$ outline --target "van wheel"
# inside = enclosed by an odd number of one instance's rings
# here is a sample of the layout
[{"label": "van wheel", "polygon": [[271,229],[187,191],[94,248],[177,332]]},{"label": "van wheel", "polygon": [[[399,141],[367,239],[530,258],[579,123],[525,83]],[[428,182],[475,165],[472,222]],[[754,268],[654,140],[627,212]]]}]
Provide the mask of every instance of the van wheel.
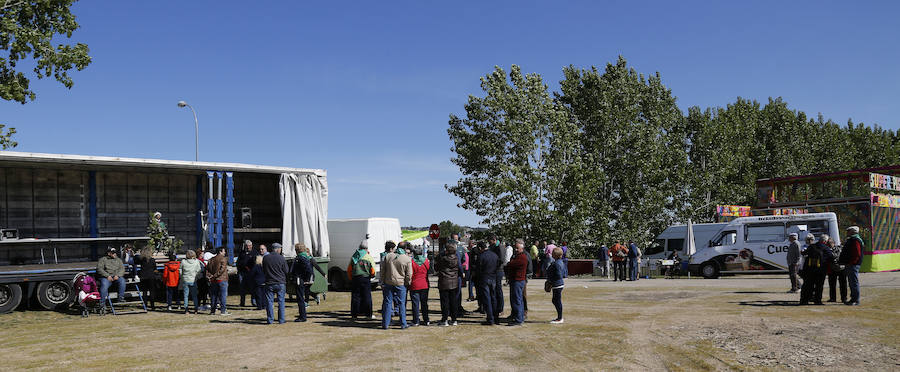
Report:
[{"label": "van wheel", "polygon": [[21,287],[17,284],[0,284],[0,314],[11,312],[21,303],[22,297],[22,292]]},{"label": "van wheel", "polygon": [[700,270],[702,276],[707,279],[715,279],[719,277],[719,269],[717,264],[713,261],[709,261],[702,266]]},{"label": "van wheel", "polygon": [[55,281],[51,282],[42,282],[38,284],[36,294],[38,302],[44,309],[51,310],[65,310],[74,299],[74,292],[71,286],[66,281]]},{"label": "van wheel", "polygon": [[332,290],[338,291],[346,289],[348,285],[345,273],[339,269],[333,269],[329,271],[328,278],[329,285],[331,286]]}]

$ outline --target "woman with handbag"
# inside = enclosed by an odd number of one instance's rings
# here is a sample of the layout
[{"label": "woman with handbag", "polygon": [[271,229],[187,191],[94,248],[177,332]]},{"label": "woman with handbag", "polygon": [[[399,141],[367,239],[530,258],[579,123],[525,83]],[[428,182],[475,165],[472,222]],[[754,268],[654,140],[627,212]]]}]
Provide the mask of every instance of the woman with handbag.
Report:
[{"label": "woman with handbag", "polygon": [[563,251],[560,247],[555,247],[552,252],[553,261],[548,265],[545,286],[545,292],[552,292],[552,302],[557,312],[557,318],[549,322],[552,324],[560,324],[564,323],[562,311],[563,311],[561,296],[564,286],[564,279],[567,275],[567,269],[562,259]]}]

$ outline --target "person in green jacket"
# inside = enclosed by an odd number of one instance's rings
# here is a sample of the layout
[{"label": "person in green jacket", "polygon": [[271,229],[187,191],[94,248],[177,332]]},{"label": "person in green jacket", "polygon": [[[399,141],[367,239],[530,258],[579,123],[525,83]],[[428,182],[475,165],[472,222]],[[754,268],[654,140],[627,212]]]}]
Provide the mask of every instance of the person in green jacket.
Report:
[{"label": "person in green jacket", "polygon": [[359,248],[352,257],[347,269],[348,275],[351,281],[351,318],[355,320],[360,313],[370,319],[374,319],[372,307],[371,288],[371,277],[375,275],[374,266],[374,260],[368,251],[368,244],[365,240],[360,243]]},{"label": "person in green jacket", "polygon": [[194,304],[194,314],[197,314],[199,307],[199,301],[197,287],[197,277],[201,269],[200,261],[196,257],[196,253],[189,249],[186,253],[186,258],[182,260],[180,267],[180,276],[183,284],[184,308],[184,313],[188,314],[188,304],[189,294]]},{"label": "person in green jacket", "polygon": [[125,273],[125,269],[123,263],[117,256],[116,248],[112,247],[107,247],[107,255],[99,259],[96,272],[100,278],[100,288],[101,300],[105,307],[108,297],[108,291],[113,282],[117,282],[118,295],[115,302],[124,302],[125,280],[123,277]]}]

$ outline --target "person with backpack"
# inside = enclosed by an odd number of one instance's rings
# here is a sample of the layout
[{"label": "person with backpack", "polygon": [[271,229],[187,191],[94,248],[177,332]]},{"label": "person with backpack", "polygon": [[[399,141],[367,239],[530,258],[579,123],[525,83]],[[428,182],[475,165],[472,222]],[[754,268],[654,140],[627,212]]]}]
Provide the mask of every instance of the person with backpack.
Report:
[{"label": "person with backpack", "polygon": [[196,253],[190,249],[186,253],[186,258],[181,261],[180,269],[180,273],[183,289],[183,294],[184,314],[188,314],[189,295],[193,301],[194,305],[194,314],[197,314],[199,310],[199,302],[197,288],[197,278],[201,268],[200,262],[196,257]]},{"label": "person with backpack", "polygon": [[619,241],[615,241],[617,242],[612,246],[610,250],[612,255],[614,276],[614,281],[625,281],[626,277],[626,259],[628,254],[628,250],[625,246],[621,245]]},{"label": "person with backpack", "polygon": [[351,284],[351,303],[350,307],[351,319],[356,320],[358,315],[362,314],[366,319],[374,319],[371,291],[371,279],[375,274],[374,267],[375,263],[373,257],[368,253],[368,241],[364,240],[359,243],[358,249],[353,255],[348,265],[347,271]]},{"label": "person with backpack", "polygon": [[840,284],[840,294],[842,303],[846,302],[847,298],[847,279],[844,273],[844,265],[837,263],[841,253],[840,247],[835,246],[835,243],[833,239],[829,237],[826,243],[830,248],[835,258],[827,268],[826,272],[829,285],[829,298],[826,302],[836,302],[836,285]]},{"label": "person with backpack", "polygon": [[430,325],[428,310],[428,296],[429,288],[428,273],[431,264],[424,253],[422,247],[413,247],[412,272],[412,278],[409,287],[410,297],[412,302],[413,320],[412,326],[418,326],[422,324],[426,326]]},{"label": "person with backpack", "polygon": [[178,307],[178,299],[175,292],[178,290],[180,279],[179,275],[180,269],[180,261],[177,261],[175,253],[169,253],[169,261],[164,266],[163,277],[163,281],[166,288],[167,310],[172,311],[173,309],[173,296],[175,299],[175,306]]},{"label": "person with backpack", "polygon": [[553,253],[553,257],[556,259],[548,268],[546,277],[545,290],[552,292],[552,301],[557,313],[556,319],[550,321],[551,324],[560,324],[564,323],[563,312],[563,308],[561,299],[561,295],[564,288],[564,278],[567,277],[567,269],[562,260],[563,253],[560,248],[556,248]]},{"label": "person with backpack", "polygon": [[803,267],[801,273],[803,280],[801,288],[800,305],[807,305],[810,301],[817,305],[822,305],[822,293],[825,277],[825,265],[833,259],[825,243],[827,236],[823,234],[825,241],[814,242],[816,237],[812,234],[808,234],[806,240],[808,243],[807,249],[800,253],[805,257]]},{"label": "person with backpack", "polygon": [[309,253],[309,248],[303,243],[296,243],[295,246],[296,257],[293,262],[291,272],[296,282],[296,294],[299,310],[298,317],[293,321],[298,322],[307,322],[306,284],[312,282],[313,278],[313,259]]},{"label": "person with backpack", "polygon": [[850,299],[844,304],[852,306],[858,306],[860,299],[859,270],[862,259],[862,251],[864,244],[859,234],[859,228],[856,226],[852,226],[846,229],[849,236],[845,242],[838,261],[839,264],[845,265],[844,272],[846,276],[850,291]]}]

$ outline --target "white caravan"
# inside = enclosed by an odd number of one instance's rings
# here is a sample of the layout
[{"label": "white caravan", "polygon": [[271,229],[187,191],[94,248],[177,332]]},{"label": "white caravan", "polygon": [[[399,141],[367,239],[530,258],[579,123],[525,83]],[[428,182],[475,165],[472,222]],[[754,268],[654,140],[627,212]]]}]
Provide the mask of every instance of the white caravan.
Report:
[{"label": "white caravan", "polygon": [[[686,252],[687,245],[685,241],[687,233],[687,225],[672,225],[659,234],[651,245],[642,252],[642,260],[647,261],[661,259],[666,259],[673,251],[677,251],[682,259],[686,259],[688,255]],[[712,240],[715,236],[727,223],[698,223],[692,225],[694,232],[695,245],[699,248],[705,246],[706,242]]]},{"label": "white caravan", "polygon": [[805,236],[810,232],[817,237],[827,233],[835,242],[841,242],[836,215],[831,212],[827,213],[819,213],[777,216],[741,217],[730,222],[721,228],[718,234],[708,241],[694,240],[699,249],[690,259],[689,268],[694,273],[698,273],[706,278],[716,278],[721,274],[776,273],[787,272],[786,252],[789,244],[788,237],[789,233],[797,233],[802,247]]},{"label": "white caravan", "polygon": [[[327,223],[330,246],[330,260],[328,272],[329,282],[333,288],[338,289],[348,288],[349,281],[346,270],[352,256],[357,249],[361,241],[367,240],[370,254],[377,263],[384,249],[384,245],[389,239],[399,244],[402,235],[399,220],[395,218],[360,218],[358,219],[329,219]],[[381,268],[375,264],[376,277],[372,279],[374,285],[378,283],[377,278]]]}]

